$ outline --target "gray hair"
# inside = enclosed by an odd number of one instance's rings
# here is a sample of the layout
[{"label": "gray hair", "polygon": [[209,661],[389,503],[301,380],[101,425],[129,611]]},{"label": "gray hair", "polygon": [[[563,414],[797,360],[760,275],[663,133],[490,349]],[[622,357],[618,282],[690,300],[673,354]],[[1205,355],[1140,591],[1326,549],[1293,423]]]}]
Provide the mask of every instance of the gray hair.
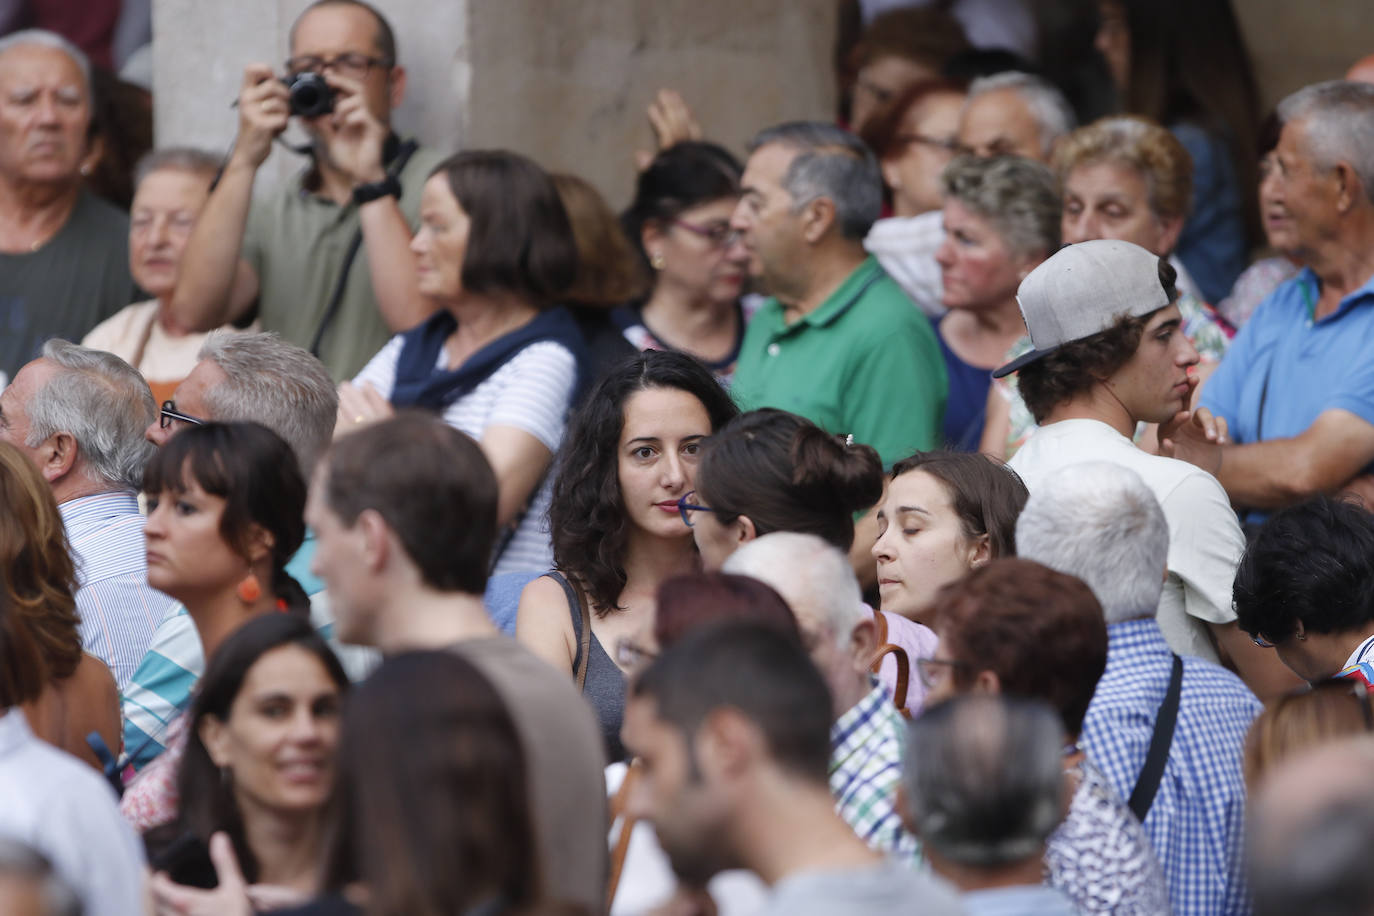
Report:
[{"label": "gray hair", "polygon": [[8,876],[30,881],[36,884],[44,904],[42,912],[47,916],[81,916],[83,909],[82,901],[73,888],[57,875],[49,859],[40,852],[16,839],[0,838],[0,876]]},{"label": "gray hair", "polygon": [[826,198],[833,203],[842,238],[862,241],[882,212],[882,179],[876,157],[864,143],[852,134],[832,124],[821,122],[790,122],[763,130],[747,145],[750,153],[770,144],[782,145],[797,151],[781,183],[792,199],[794,213],[815,199]]},{"label": "gray hair", "polygon": [[88,56],[76,45],[57,33],[42,29],[25,29],[10,34],[0,39],[0,56],[14,48],[24,46],[38,46],[60,51],[68,55],[78,67],[82,76],[87,100],[94,105],[94,96],[90,62]]},{"label": "gray hair", "polygon": [[1050,255],[1060,247],[1062,204],[1055,176],[1044,164],[1017,156],[979,157],[964,154],[952,160],[942,172],[941,181],[946,198],[956,200],[988,222],[1014,253],[1022,255]]},{"label": "gray hair", "polygon": [[60,339],[47,341],[41,355],[60,369],[42,388],[32,394],[23,408],[31,427],[25,443],[33,448],[57,433],[66,432],[75,439],[83,472],[94,482],[136,491],[141,489],[144,468],[156,448],[144,438],[148,427],[157,417],[158,409],[145,378],[124,360],[108,352],[88,348]]},{"label": "gray hair", "polygon": [[1363,185],[1366,196],[1374,203],[1374,85],[1337,80],[1310,85],[1289,95],[1278,104],[1277,113],[1280,123],[1287,125],[1303,119],[1307,150],[1318,170],[1328,170],[1343,162],[1349,164]]},{"label": "gray hair", "polygon": [[776,590],[791,608],[824,623],[840,647],[848,645],[854,629],[867,615],[860,587],[847,556],[832,545],[816,535],[793,532],[773,532],[750,541],[731,554],[722,565],[721,572],[753,577]]},{"label": "gray hair", "polygon": [[1046,841],[1062,819],[1063,779],[1062,771],[1063,721],[1044,701],[994,695],[964,695],[928,708],[909,728],[903,775],[907,806],[915,831],[927,848],[951,862],[970,867],[991,869],[1040,858]]},{"label": "gray hair", "polygon": [[302,473],[309,477],[319,457],[330,442],[337,419],[338,395],[331,377],[322,363],[306,350],[269,332],[237,333],[223,330],[212,333],[201,348],[199,359],[213,361],[227,377],[228,381],[209,388],[204,395],[211,419],[218,421],[257,421],[282,437],[296,454]]},{"label": "gray hair", "polygon": [[1073,130],[1077,122],[1072,108],[1061,91],[1042,78],[1019,71],[1006,71],[974,80],[970,85],[965,103],[965,110],[979,95],[998,90],[1013,90],[1021,96],[1032,118],[1037,124],[1043,154],[1047,157],[1056,140]]},{"label": "gray hair", "polygon": [[1087,584],[1102,606],[1107,624],[1154,616],[1159,602],[1168,558],[1169,528],[1158,500],[1139,475],[1128,468],[1105,462],[1087,462],[1058,469],[1032,490],[1015,528],[1019,556],[1075,577]]},{"label": "gray hair", "polygon": [[148,151],[140,158],[134,169],[134,187],[136,188],[153,172],[165,170],[181,172],[204,177],[209,181],[213,179],[221,167],[221,158],[207,151],[191,147],[170,147]]}]

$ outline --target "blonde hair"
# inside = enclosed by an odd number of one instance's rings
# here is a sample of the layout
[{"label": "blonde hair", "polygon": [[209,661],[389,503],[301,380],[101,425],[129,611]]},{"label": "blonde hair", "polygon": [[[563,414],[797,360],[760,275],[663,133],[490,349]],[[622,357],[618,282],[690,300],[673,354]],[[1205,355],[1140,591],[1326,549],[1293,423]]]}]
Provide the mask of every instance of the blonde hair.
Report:
[{"label": "blonde hair", "polygon": [[1349,679],[1332,679],[1315,684],[1312,688],[1303,687],[1268,702],[1249,728],[1244,748],[1243,771],[1246,785],[1252,789],[1257,786],[1262,778],[1284,760],[1302,751],[1347,736],[1364,734],[1374,730],[1374,714],[1365,684]]},{"label": "blonde hair", "polygon": [[71,676],[82,658],[82,645],[74,596],[76,576],[62,519],[49,485],[23,451],[7,443],[0,443],[0,504],[6,508],[0,515],[0,585],[13,613],[32,634],[45,661],[48,673],[54,680]]},{"label": "blonde hair", "polygon": [[1185,217],[1190,209],[1193,184],[1193,163],[1190,155],[1180,141],[1167,129],[1146,118],[1134,116],[1109,116],[1077,129],[1061,139],[1052,156],[1051,163],[1062,185],[1073,170],[1080,166],[1105,162],[1122,165],[1134,169],[1145,181],[1150,209],[1158,218]]}]

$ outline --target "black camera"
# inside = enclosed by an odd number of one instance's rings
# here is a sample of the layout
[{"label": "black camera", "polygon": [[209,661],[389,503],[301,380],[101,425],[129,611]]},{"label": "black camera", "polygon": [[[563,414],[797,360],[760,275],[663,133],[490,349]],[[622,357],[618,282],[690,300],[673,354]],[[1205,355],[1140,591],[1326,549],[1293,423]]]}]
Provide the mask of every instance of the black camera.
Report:
[{"label": "black camera", "polygon": [[334,91],[321,74],[313,72],[300,72],[282,79],[288,88],[289,100],[289,110],[292,115],[307,118],[313,118],[331,112],[334,106]]}]

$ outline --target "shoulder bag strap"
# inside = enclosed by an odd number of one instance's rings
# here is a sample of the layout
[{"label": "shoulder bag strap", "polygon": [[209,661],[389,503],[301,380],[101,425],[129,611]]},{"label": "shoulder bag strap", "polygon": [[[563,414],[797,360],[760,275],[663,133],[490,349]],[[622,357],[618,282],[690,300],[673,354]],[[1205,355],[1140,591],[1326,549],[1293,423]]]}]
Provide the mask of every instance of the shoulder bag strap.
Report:
[{"label": "shoulder bag strap", "polygon": [[1143,767],[1129,799],[1129,808],[1142,823],[1149,811],[1163,776],[1180,705],[1183,664],[1181,657],[1174,653],[1171,675],[1165,697],[1159,709],[1154,730]]},{"label": "shoulder bag strap", "polygon": [[620,787],[611,801],[610,820],[612,824],[623,815],[624,819],[611,855],[609,876],[607,888],[606,907],[608,912],[614,900],[627,854],[632,832],[637,819],[625,812],[630,791],[638,779],[640,770],[638,757],[630,761]]},{"label": "shoulder bag strap", "polygon": [[870,668],[871,673],[879,674],[883,659],[889,654],[893,655],[897,668],[897,675],[893,695],[893,704],[904,717],[910,718],[910,714],[906,707],[910,675],[910,659],[904,647],[888,642],[888,628],[885,617],[880,610],[874,609],[873,614],[877,631],[877,639],[879,646]]}]

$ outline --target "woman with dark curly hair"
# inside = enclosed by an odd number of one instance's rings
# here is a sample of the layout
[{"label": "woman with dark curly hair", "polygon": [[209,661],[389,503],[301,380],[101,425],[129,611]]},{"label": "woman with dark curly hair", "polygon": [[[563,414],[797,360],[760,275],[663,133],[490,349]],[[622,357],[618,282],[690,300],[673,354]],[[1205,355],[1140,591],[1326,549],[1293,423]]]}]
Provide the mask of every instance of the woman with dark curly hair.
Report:
[{"label": "woman with dark curly hair", "polygon": [[76,577],[61,516],[51,490],[33,462],[15,446],[0,441],[0,547],[0,598],[6,598],[14,616],[33,637],[43,663],[46,684],[38,697],[22,704],[31,729],[41,738],[99,768],[97,759],[85,737],[97,731],[111,750],[118,751],[120,736],[119,692],[110,670],[98,657],[84,653],[74,595]]},{"label": "woman with dark curly hair", "polygon": [[555,571],[528,584],[521,597],[515,634],[537,654],[575,678],[597,712],[611,761],[624,757],[618,734],[623,713],[625,678],[619,660],[612,656],[619,641],[640,635],[653,625],[654,594],[663,579],[696,569],[697,553],[679,504],[692,488],[701,442],[736,415],[736,407],[708,370],[692,357],[670,351],[648,351],[603,378],[573,418],[553,491],[550,515]]}]

